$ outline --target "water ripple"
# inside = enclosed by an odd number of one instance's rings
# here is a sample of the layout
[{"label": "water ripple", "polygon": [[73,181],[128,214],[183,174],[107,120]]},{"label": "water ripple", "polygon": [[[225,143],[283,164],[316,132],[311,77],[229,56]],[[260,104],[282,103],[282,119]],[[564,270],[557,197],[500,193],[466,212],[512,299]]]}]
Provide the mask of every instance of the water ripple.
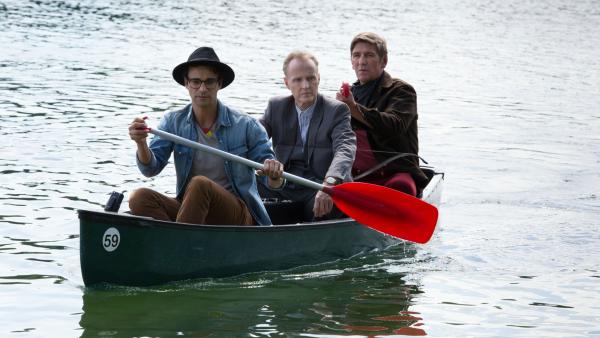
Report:
[{"label": "water ripple", "polygon": [[[1,308],[28,316],[6,315],[0,326],[7,332],[34,332],[38,335],[70,336],[76,328],[88,335],[156,336],[249,333],[253,335],[427,334],[434,336],[588,336],[597,333],[597,307],[589,300],[598,298],[598,215],[600,100],[598,93],[600,65],[596,32],[600,22],[598,1],[559,2],[477,1],[365,1],[351,4],[341,0],[316,3],[305,1],[204,2],[192,1],[112,1],[36,0],[0,2],[0,178],[0,266],[5,275],[0,277]],[[112,190],[129,192],[143,184],[173,195],[175,176],[171,163],[159,178],[142,178],[135,164],[135,147],[125,131],[134,116],[148,115],[150,124],[157,125],[163,113],[188,103],[187,91],[173,82],[170,71],[197,45],[213,45],[221,58],[236,70],[236,82],[218,94],[224,102],[256,117],[263,113],[268,97],[289,93],[282,80],[282,60],[291,49],[314,51],[320,62],[320,91],[332,97],[342,80],[353,81],[348,46],[351,36],[362,30],[374,30],[387,37],[390,55],[386,69],[414,85],[419,95],[420,154],[447,173],[439,228],[428,246],[407,245],[347,261],[281,273],[267,273],[220,280],[191,281],[155,289],[108,288],[104,294],[83,292],[78,259],[78,222],[75,209],[101,209]],[[213,309],[201,318],[212,327],[198,327],[197,307]]]}]

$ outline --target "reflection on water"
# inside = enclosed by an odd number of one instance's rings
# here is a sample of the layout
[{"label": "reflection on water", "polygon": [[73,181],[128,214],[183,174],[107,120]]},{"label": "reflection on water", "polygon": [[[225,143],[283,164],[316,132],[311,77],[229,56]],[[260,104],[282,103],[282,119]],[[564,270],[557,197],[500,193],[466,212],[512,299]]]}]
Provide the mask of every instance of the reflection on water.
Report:
[{"label": "reflection on water", "polygon": [[[317,3],[286,1],[154,1],[0,0],[0,300],[0,336],[70,336],[117,332],[154,336],[182,331],[210,334],[210,329],[268,335],[273,331],[309,335],[362,335],[503,336],[600,336],[597,304],[593,300],[600,299],[598,245],[600,134],[600,107],[597,29],[600,25],[600,2],[594,0],[529,2],[515,1],[330,1]],[[354,79],[348,58],[348,42],[357,31],[378,31],[388,39],[390,54],[387,70],[414,85],[419,95],[420,155],[447,173],[439,230],[431,243],[417,248],[413,259],[402,259],[404,253],[393,250],[366,260],[360,259],[297,273],[280,273],[178,285],[160,289],[84,291],[79,270],[77,209],[101,209],[112,190],[128,192],[142,185],[173,195],[175,178],[171,166],[158,178],[144,179],[135,168],[133,146],[124,129],[134,116],[147,115],[151,124],[157,124],[163,113],[186,104],[186,92],[171,79],[171,69],[200,45],[212,45],[236,71],[236,81],[219,96],[228,104],[256,116],[264,110],[268,97],[287,93],[280,77],[283,57],[295,48],[313,51],[320,60],[320,91],[331,97],[341,82]],[[195,317],[204,322],[205,328],[192,324]],[[143,311],[146,302],[153,311]]]},{"label": "reflection on water", "polygon": [[373,334],[386,335],[403,332],[416,334],[425,332],[420,326],[423,320],[418,313],[407,311],[415,294],[420,293],[418,286],[405,283],[402,274],[391,275],[383,278],[375,271],[356,272],[339,270],[324,270],[319,272],[297,272],[293,274],[263,274],[244,277],[177,284],[151,289],[114,288],[107,290],[87,290],[83,296],[83,311],[80,324],[84,329],[83,336],[115,335],[120,336],[195,336],[226,335],[232,332],[246,332],[250,335],[278,335],[295,336],[316,334],[323,335]]}]

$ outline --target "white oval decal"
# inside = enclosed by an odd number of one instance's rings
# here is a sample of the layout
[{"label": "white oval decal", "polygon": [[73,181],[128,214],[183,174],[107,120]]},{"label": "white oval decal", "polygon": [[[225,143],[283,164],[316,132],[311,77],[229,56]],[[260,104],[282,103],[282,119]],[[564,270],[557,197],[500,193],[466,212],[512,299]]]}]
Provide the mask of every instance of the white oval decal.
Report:
[{"label": "white oval decal", "polygon": [[120,234],[119,232],[116,228],[112,227],[108,229],[107,229],[102,237],[102,244],[104,248],[107,252],[111,252],[115,250],[116,250],[120,243]]}]

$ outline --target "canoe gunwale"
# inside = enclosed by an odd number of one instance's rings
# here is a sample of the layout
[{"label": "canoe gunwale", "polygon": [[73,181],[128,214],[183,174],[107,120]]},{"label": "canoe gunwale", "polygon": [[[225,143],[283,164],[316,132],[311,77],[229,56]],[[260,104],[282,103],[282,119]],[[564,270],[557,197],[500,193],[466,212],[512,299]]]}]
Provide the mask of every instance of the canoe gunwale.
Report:
[{"label": "canoe gunwale", "polygon": [[264,226],[254,225],[217,225],[195,224],[158,220],[147,217],[139,216],[123,213],[118,213],[93,210],[79,209],[77,211],[80,219],[95,220],[113,223],[124,226],[145,227],[151,228],[158,227],[184,230],[205,231],[215,231],[224,232],[228,231],[237,232],[265,232],[288,231],[302,231],[311,228],[317,229],[322,228],[352,226],[358,224],[352,218],[345,218],[314,222]]}]

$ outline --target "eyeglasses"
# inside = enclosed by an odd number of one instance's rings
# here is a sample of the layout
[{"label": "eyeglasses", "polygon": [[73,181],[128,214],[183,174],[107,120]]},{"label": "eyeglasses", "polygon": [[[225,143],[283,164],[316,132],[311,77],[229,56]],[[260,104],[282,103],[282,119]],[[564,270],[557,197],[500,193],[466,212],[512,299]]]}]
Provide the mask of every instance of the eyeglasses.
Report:
[{"label": "eyeglasses", "polygon": [[193,78],[191,79],[187,79],[187,82],[190,88],[194,89],[198,89],[204,84],[207,89],[212,89],[216,88],[217,84],[218,84],[219,80],[218,78],[208,78],[204,80],[202,80],[197,78]]}]

